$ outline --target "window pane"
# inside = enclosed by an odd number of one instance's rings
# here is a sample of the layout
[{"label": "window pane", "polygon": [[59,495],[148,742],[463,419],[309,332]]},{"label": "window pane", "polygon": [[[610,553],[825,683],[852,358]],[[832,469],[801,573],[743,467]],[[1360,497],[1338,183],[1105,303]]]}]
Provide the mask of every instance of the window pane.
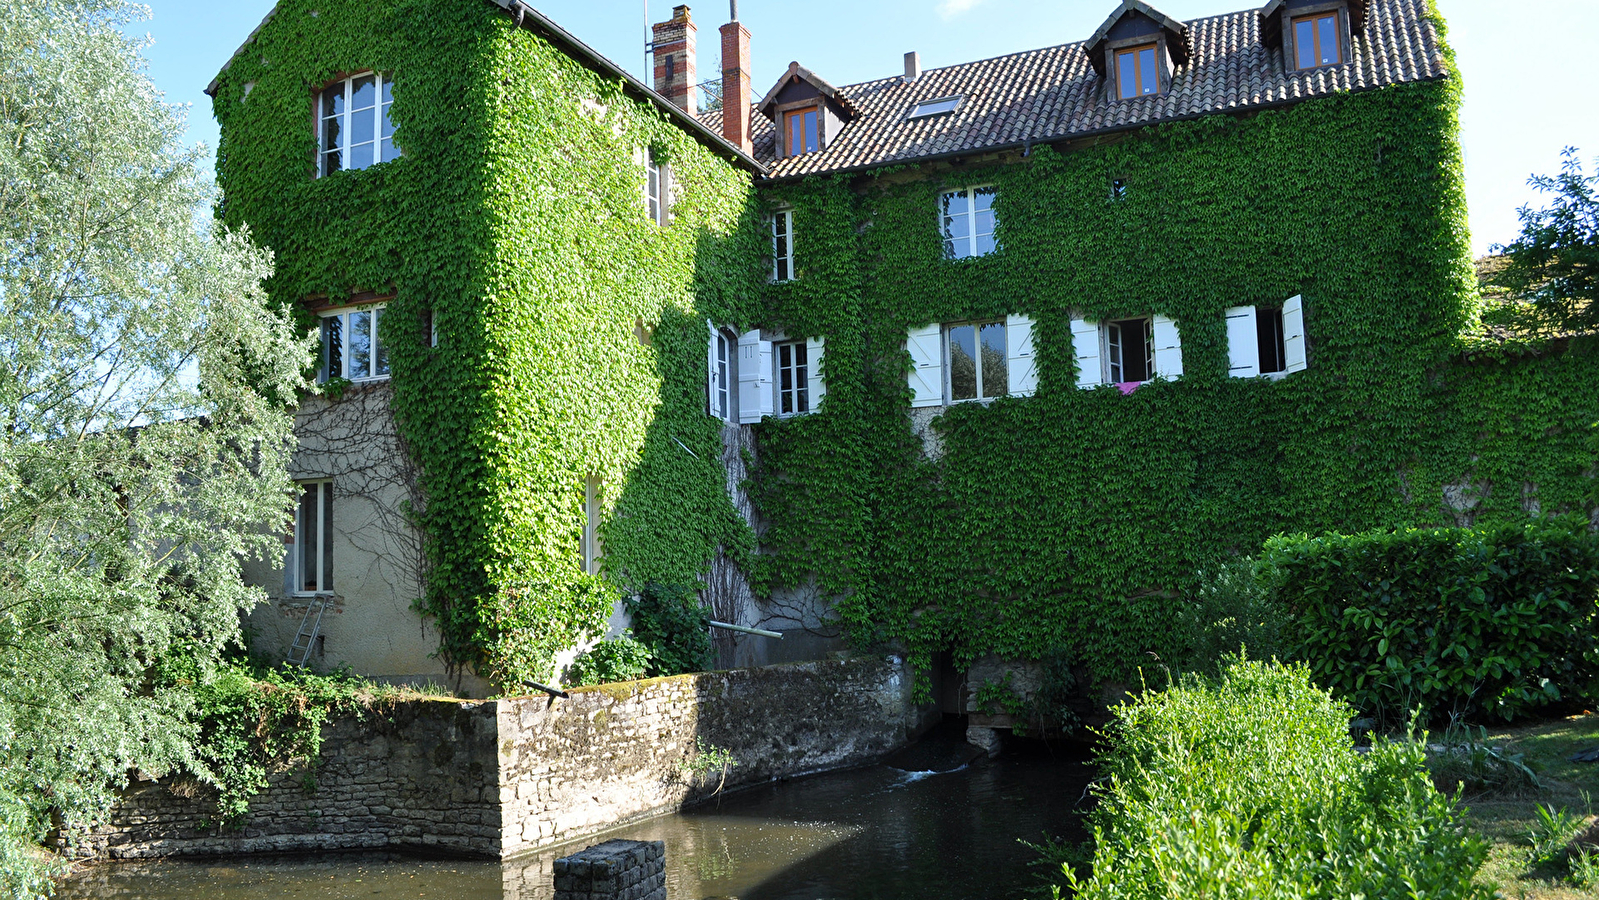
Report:
[{"label": "window pane", "polygon": [[1114,322],[1107,326],[1110,379],[1111,383],[1119,383],[1125,381],[1122,363],[1122,334],[1120,326]]},{"label": "window pane", "polygon": [[1006,329],[1004,323],[990,323],[981,326],[981,395],[986,398],[1005,395],[1008,391],[1008,378],[1006,336]]},{"label": "window pane", "polygon": [[1117,53],[1118,97],[1125,99],[1137,96],[1136,64],[1135,53],[1128,51]]},{"label": "window pane", "polygon": [[301,591],[318,591],[319,560],[318,503],[318,484],[307,484],[304,488],[299,508],[296,537],[299,548],[299,576],[297,589]]},{"label": "window pane", "polygon": [[1337,17],[1333,15],[1328,15],[1317,20],[1319,44],[1320,58],[1321,65],[1335,64],[1341,61],[1338,48],[1337,27]]},{"label": "window pane", "polygon": [[338,117],[323,119],[322,149],[331,150],[344,148],[346,139],[341,124],[342,120]]},{"label": "window pane", "polygon": [[333,557],[333,534],[334,528],[333,487],[331,482],[323,482],[320,487],[322,505],[321,534],[321,551],[320,555],[321,573],[319,577],[319,590],[323,592],[331,592],[334,588]]},{"label": "window pane", "polygon": [[728,374],[728,343],[724,335],[719,334],[717,338],[717,348],[718,356],[716,377],[717,391],[716,405],[718,417],[725,420],[729,417]]},{"label": "window pane", "polygon": [[809,411],[808,404],[808,352],[807,345],[803,343],[792,344],[794,351],[794,388],[796,400],[794,405],[796,413],[804,413]]},{"label": "window pane", "polygon": [[329,316],[322,319],[323,370],[327,379],[344,377],[342,332],[343,316]]},{"label": "window pane", "polygon": [[805,132],[805,152],[813,152],[819,148],[817,114],[814,110],[805,113],[803,117]]},{"label": "window pane", "polygon": [[1154,48],[1145,48],[1138,51],[1138,67],[1140,79],[1141,94],[1154,94],[1158,91],[1156,57]]},{"label": "window pane", "polygon": [[377,91],[374,76],[367,75],[354,80],[353,85],[351,109],[357,111],[370,108],[376,105]]},{"label": "window pane", "polygon": [[344,114],[346,106],[345,97],[347,83],[341,82],[324,91],[322,97],[322,115],[327,118]]},{"label": "window pane", "polygon": [[982,255],[992,252],[997,245],[993,237],[995,230],[995,214],[993,207],[995,192],[993,188],[976,189],[973,194],[974,216],[973,226],[975,234],[975,255]]},{"label": "window pane", "polygon": [[380,336],[381,320],[383,316],[384,309],[373,310],[373,327],[372,340],[375,350],[374,375],[385,376],[390,374],[390,370],[386,345],[382,341]]},{"label": "window pane", "polygon": [[353,147],[349,152],[349,169],[363,169],[373,165],[375,145],[367,143]]},{"label": "window pane", "polygon": [[387,162],[398,158],[401,154],[391,138],[384,138],[380,143],[380,162]]},{"label": "window pane", "polygon": [[369,378],[371,374],[372,328],[371,313],[367,311],[350,313],[349,349],[348,371],[351,379]]},{"label": "window pane", "polygon": [[977,395],[976,348],[975,326],[965,325],[949,328],[949,357],[951,400],[975,399]]},{"label": "window pane", "polygon": [[391,110],[391,106],[385,105],[381,108],[380,115],[380,128],[379,132],[380,136],[386,138],[392,136],[394,129],[390,114]]},{"label": "window pane", "polygon": [[381,78],[381,102],[386,105],[392,103],[392,81],[387,78]]},{"label": "window pane", "polygon": [[1313,21],[1306,19],[1294,22],[1294,35],[1297,64],[1298,68],[1313,68],[1316,64]]}]

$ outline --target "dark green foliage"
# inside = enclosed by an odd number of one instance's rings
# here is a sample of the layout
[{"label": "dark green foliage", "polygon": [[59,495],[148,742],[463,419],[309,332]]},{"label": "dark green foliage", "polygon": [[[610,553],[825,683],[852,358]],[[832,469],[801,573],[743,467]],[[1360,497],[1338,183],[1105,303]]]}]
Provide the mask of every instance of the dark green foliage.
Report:
[{"label": "dark green foliage", "polygon": [[[319,295],[339,302],[355,291],[395,292],[382,322],[402,436],[420,467],[424,503],[414,511],[426,537],[427,581],[418,609],[437,623],[444,658],[501,685],[550,678],[554,655],[600,632],[619,589],[658,580],[692,582],[722,545],[736,559],[754,539],[729,502],[719,460],[721,429],[704,411],[706,321],[748,323],[762,268],[750,175],[716,156],[660,113],[514,21],[493,3],[422,0],[283,0],[247,49],[220,75],[213,108],[223,128],[218,167],[228,224],[246,223],[277,259],[270,295],[285,307]],[[313,93],[338,75],[369,69],[392,75],[398,161],[314,179]],[[676,204],[665,229],[646,220],[643,201],[645,147],[670,164]],[[600,577],[582,571],[585,480],[598,480],[606,561]],[[439,346],[430,347],[428,321],[437,326]]]},{"label": "dark green foliage", "polygon": [[1463,715],[1511,719],[1557,702],[1591,700],[1599,686],[1599,542],[1580,521],[1541,520],[1526,524],[1463,529],[1408,529],[1352,535],[1278,537],[1267,543],[1263,560],[1271,569],[1273,598],[1292,611],[1296,658],[1307,659],[1316,679],[1356,706],[1393,724],[1419,706],[1428,716]]},{"label": "dark green foliage", "polygon": [[1507,257],[1506,264],[1496,272],[1494,281],[1517,297],[1527,299],[1546,320],[1566,331],[1587,332],[1599,330],[1599,174],[1586,174],[1574,147],[1564,150],[1561,172],[1555,176],[1539,175],[1530,179],[1531,186],[1552,199],[1550,205],[1542,210],[1524,206],[1520,211],[1522,232],[1513,243],[1492,248]]},{"label": "dark green foliage", "polygon": [[1101,754],[1100,803],[1093,815],[1096,846],[1092,877],[1083,881],[1067,866],[1061,880],[1083,900],[1134,900],[1177,897],[1278,898],[1490,898],[1493,890],[1472,882],[1488,851],[1484,844],[1461,829],[1451,802],[1435,791],[1423,768],[1424,752],[1417,743],[1377,741],[1366,755],[1356,753],[1347,728],[1351,710],[1312,683],[1307,668],[1236,660],[1216,682],[1191,675],[1169,690],[1147,693],[1119,708]]},{"label": "dark green foliage", "polygon": [[564,684],[568,686],[582,686],[615,683],[636,680],[644,676],[652,660],[651,650],[628,634],[624,634],[618,638],[601,641],[575,658],[568,668]]},{"label": "dark green foliage", "polygon": [[1255,561],[1248,557],[1224,563],[1203,573],[1193,599],[1183,608],[1178,626],[1188,640],[1188,650],[1183,662],[1183,669],[1214,674],[1232,657],[1245,653],[1252,658],[1269,659],[1284,657],[1288,611],[1271,597],[1257,570]]},{"label": "dark green foliage", "polygon": [[650,657],[647,673],[652,677],[706,671],[712,668],[715,660],[708,630],[708,614],[700,605],[694,588],[686,585],[652,583],[626,601],[634,635],[648,650]]},{"label": "dark green foliage", "polygon": [[200,739],[195,749],[196,760],[209,771],[202,773],[220,790],[219,812],[225,822],[236,823],[247,813],[250,798],[268,786],[268,774],[296,765],[303,766],[312,778],[322,742],[321,728],[335,713],[362,713],[373,697],[371,684],[339,672],[325,677],[300,669],[253,669],[238,667],[223,670],[215,678],[195,689],[200,721]]}]

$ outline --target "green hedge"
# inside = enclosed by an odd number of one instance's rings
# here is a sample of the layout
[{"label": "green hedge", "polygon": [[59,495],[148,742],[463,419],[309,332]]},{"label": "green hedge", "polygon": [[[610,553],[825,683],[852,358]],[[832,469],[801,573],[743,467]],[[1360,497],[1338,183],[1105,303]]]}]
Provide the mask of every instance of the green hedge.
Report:
[{"label": "green hedge", "polygon": [[1525,525],[1478,528],[1412,529],[1341,535],[1279,537],[1267,542],[1262,562],[1274,597],[1291,615],[1292,656],[1307,661],[1316,680],[1361,709],[1393,721],[1419,706],[1429,715],[1491,715],[1508,719],[1555,702],[1599,697],[1599,641],[1594,633],[1599,602],[1599,541],[1577,520],[1540,520]]},{"label": "green hedge", "polygon": [[1311,683],[1307,668],[1236,661],[1215,684],[1194,676],[1165,691],[1147,693],[1118,709],[1099,762],[1105,771],[1093,820],[1096,844],[1092,876],[1083,881],[1067,867],[1064,879],[1081,900],[1190,897],[1261,898],[1488,898],[1492,889],[1472,883],[1487,848],[1459,828],[1451,803],[1435,791],[1423,767],[1424,753],[1417,744],[1378,742],[1367,755],[1356,754],[1347,729],[1351,709]]}]

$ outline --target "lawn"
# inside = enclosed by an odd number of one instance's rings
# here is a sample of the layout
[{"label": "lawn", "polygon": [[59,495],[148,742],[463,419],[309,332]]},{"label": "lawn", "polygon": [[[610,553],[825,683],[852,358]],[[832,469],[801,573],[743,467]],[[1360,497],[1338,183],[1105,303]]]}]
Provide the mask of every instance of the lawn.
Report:
[{"label": "lawn", "polygon": [[1490,730],[1486,741],[1510,754],[1520,754],[1527,767],[1537,774],[1539,787],[1515,787],[1466,794],[1467,822],[1494,845],[1480,878],[1498,885],[1508,900],[1561,900],[1599,897],[1599,889],[1577,887],[1571,880],[1565,860],[1538,864],[1529,834],[1539,825],[1538,806],[1545,805],[1564,810],[1586,825],[1594,823],[1595,803],[1599,801],[1599,762],[1573,762],[1569,758],[1578,751],[1599,747],[1599,715],[1587,714],[1511,729]]}]

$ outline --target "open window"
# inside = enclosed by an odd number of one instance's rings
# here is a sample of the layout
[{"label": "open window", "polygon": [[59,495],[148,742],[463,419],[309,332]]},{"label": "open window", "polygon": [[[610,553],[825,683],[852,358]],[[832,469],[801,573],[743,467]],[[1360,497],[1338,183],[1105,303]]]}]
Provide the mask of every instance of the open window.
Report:
[{"label": "open window", "polygon": [[1307,368],[1307,360],[1302,297],[1296,295],[1279,307],[1269,306],[1234,307],[1226,311],[1229,357],[1229,374],[1235,377],[1253,377],[1258,376],[1281,377]]},{"label": "open window", "polygon": [[1001,319],[932,324],[907,331],[907,346],[913,365],[908,377],[913,407],[928,407],[975,400],[984,401],[1003,396],[1029,396],[1037,390],[1037,369],[1033,354],[1033,320],[1025,315],[1010,315]]},{"label": "open window", "polygon": [[392,102],[392,81],[380,73],[366,72],[331,84],[320,93],[317,100],[318,152],[317,176],[322,177],[343,169],[362,169],[397,158],[401,154],[393,139],[394,129],[390,114]]},{"label": "open window", "polygon": [[738,414],[737,399],[737,338],[729,329],[717,327],[707,320],[709,334],[708,353],[708,410],[710,415],[726,423],[736,422]]},{"label": "open window", "polygon": [[333,589],[332,547],[333,543],[333,484],[331,480],[316,480],[299,483],[300,497],[296,507],[292,539],[285,574],[289,594],[304,596],[332,593]]},{"label": "open window", "polygon": [[1183,367],[1180,334],[1175,321],[1166,316],[1158,314],[1097,322],[1078,317],[1072,320],[1073,349],[1078,371],[1078,388],[1089,388],[1112,383],[1128,393],[1140,385],[1156,378],[1173,379],[1182,377]]},{"label": "open window", "polygon": [[321,317],[321,362],[318,375],[318,383],[341,378],[357,382],[382,380],[390,377],[388,353],[380,337],[380,324],[384,309],[382,303],[323,313]]},{"label": "open window", "polygon": [[708,393],[711,398],[711,414],[729,424],[756,424],[765,416],[791,417],[816,411],[825,395],[825,383],[821,373],[825,348],[823,339],[791,340],[782,335],[754,330],[735,335],[732,330],[710,326]]}]

